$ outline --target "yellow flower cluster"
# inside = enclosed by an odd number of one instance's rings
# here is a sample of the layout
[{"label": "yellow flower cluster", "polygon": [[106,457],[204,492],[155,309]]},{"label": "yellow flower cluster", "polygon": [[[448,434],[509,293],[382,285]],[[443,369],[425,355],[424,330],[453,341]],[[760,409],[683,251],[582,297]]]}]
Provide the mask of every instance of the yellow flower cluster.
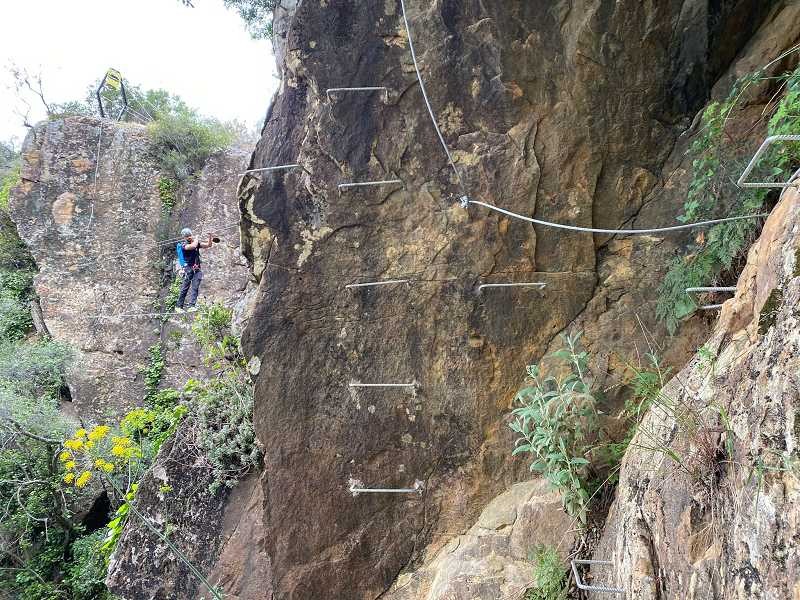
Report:
[{"label": "yellow flower cluster", "polygon": [[111,427],[107,425],[98,425],[91,429],[79,428],[71,438],[65,441],[63,450],[59,453],[58,457],[66,472],[62,480],[67,484],[82,488],[90,482],[93,476],[92,470],[96,470],[102,474],[109,474],[115,471],[119,465],[134,458],[142,457],[141,449],[128,437],[112,437],[108,440]]},{"label": "yellow flower cluster", "polygon": [[137,458],[142,456],[141,451],[136,445],[134,445],[131,439],[127,437],[113,437],[112,440],[113,445],[111,451],[112,456],[119,458],[128,459]]}]

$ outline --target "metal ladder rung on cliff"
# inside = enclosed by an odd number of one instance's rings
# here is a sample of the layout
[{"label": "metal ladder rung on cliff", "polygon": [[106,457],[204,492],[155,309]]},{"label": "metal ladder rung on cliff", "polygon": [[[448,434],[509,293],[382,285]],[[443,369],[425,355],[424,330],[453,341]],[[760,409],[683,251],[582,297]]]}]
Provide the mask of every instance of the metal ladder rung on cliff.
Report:
[{"label": "metal ladder rung on cliff", "polygon": [[366,493],[393,494],[399,494],[412,493],[422,495],[425,489],[424,482],[416,480],[412,488],[366,488],[360,480],[353,479],[351,478],[348,483],[349,485],[348,489],[353,496],[356,497],[360,494]]},{"label": "metal ladder rung on cliff", "polygon": [[601,593],[624,594],[624,589],[609,587],[601,585],[588,585],[583,582],[576,566],[578,564],[613,565],[613,561],[599,560],[587,560],[573,559],[571,562],[571,567],[576,584],[579,589],[586,591],[592,591]]},{"label": "metal ladder rung on cliff", "polygon": [[742,188],[785,188],[800,185],[791,178],[788,182],[783,183],[779,182],[747,182],[745,181],[756,165],[760,157],[772,143],[779,141],[800,141],[800,135],[795,134],[791,135],[776,135],[767,137],[755,153],[748,164],[736,184]]},{"label": "metal ladder rung on cliff", "polygon": [[366,86],[364,87],[338,87],[326,89],[326,95],[329,101],[334,101],[336,93],[349,92],[365,92],[369,93],[379,91],[383,91],[384,95],[384,102],[388,103],[388,88],[383,86]]}]

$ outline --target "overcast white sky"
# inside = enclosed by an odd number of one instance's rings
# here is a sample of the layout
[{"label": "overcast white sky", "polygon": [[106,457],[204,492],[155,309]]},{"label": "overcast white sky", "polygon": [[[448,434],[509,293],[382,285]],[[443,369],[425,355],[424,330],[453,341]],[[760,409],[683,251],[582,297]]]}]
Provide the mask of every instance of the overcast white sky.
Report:
[{"label": "overcast white sky", "polygon": [[[270,43],[252,40],[235,12],[226,9],[221,0],[193,0],[194,8],[186,8],[177,0],[0,0],[0,22],[3,26],[0,36],[0,141],[17,137],[20,144],[26,132],[14,110],[23,107],[15,96],[7,66],[12,62],[33,72],[41,71],[48,102],[59,102],[84,98],[87,87],[111,67],[119,69],[126,80],[146,88],[163,88],[177,94],[204,114],[226,120],[237,118],[253,127],[262,121],[278,83]],[[33,103],[32,120],[44,118],[44,110]]]}]

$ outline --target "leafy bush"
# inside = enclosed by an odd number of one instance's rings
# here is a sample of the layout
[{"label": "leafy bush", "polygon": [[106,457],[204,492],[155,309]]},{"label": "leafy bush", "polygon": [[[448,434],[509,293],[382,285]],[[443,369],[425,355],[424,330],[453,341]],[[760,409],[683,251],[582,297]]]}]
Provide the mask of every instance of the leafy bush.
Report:
[{"label": "leafy bush", "polygon": [[259,462],[260,454],[252,422],[253,408],[253,386],[241,355],[240,340],[230,332],[232,311],[219,303],[201,305],[191,329],[206,353],[206,361],[219,371],[216,377],[206,381],[189,380],[184,390],[193,400],[192,414],[198,434],[198,444],[212,467],[215,479],[209,489],[213,494],[222,486],[231,487]]},{"label": "leafy bush", "polygon": [[73,358],[72,348],[65,344],[49,340],[43,340],[34,343],[18,344],[7,342],[0,342],[0,385],[11,386],[23,395],[33,397],[42,396],[57,398],[65,384],[64,373]]},{"label": "leafy bush", "polygon": [[526,453],[532,455],[533,461],[529,469],[542,473],[551,484],[562,493],[565,510],[585,524],[587,520],[589,496],[587,489],[586,456],[590,449],[588,435],[596,429],[597,417],[594,398],[590,389],[587,353],[578,350],[579,335],[563,335],[565,348],[553,353],[543,360],[554,363],[554,371],[564,369],[565,375],[545,375],[541,365],[530,365],[527,369],[529,384],[518,392],[516,399],[521,406],[513,411],[517,419],[509,427],[519,435],[513,454]]},{"label": "leafy bush", "polygon": [[221,486],[232,487],[259,462],[261,454],[256,442],[252,421],[253,409],[253,387],[241,369],[227,371],[216,378],[203,382],[191,380],[187,382],[186,391],[194,400],[194,411],[192,416],[197,426],[199,446],[213,469],[214,479],[209,491],[214,494]]},{"label": "leafy bush", "polygon": [[231,145],[235,138],[231,129],[216,119],[205,118],[190,109],[161,115],[148,125],[153,141],[153,152],[159,164],[170,176],[179,181],[184,180],[201,168],[210,155]]},{"label": "leafy bush", "polygon": [[18,340],[24,337],[33,325],[30,309],[25,305],[16,300],[0,295],[0,338],[11,340]]},{"label": "leafy bush", "polygon": [[147,402],[157,393],[166,365],[166,361],[161,343],[156,343],[148,348],[149,361],[147,366],[142,370],[145,380],[145,387],[146,391],[145,400]]},{"label": "leafy bush", "polygon": [[210,304],[201,304],[197,315],[192,326],[192,331],[206,354],[206,361],[217,369],[222,368],[223,363],[219,361],[241,362],[241,352],[239,339],[231,333],[232,310],[217,302]]},{"label": "leafy bush", "polygon": [[177,181],[168,177],[160,177],[158,183],[159,195],[162,205],[162,210],[165,214],[170,215],[177,201],[176,193],[179,185]]},{"label": "leafy bush", "polygon": [[537,545],[533,552],[535,587],[528,590],[523,600],[565,600],[567,596],[566,575],[566,570],[556,548],[543,545]]},{"label": "leafy bush", "polygon": [[[724,129],[738,101],[748,87],[763,77],[763,73],[757,72],[739,81],[725,102],[712,102],[703,113],[701,132],[691,147],[693,173],[681,221],[688,222],[712,219],[723,213],[727,216],[743,215],[757,213],[763,209],[770,191],[763,188],[740,189],[735,183],[750,158],[751,150],[732,145]],[[674,259],[660,288],[657,314],[666,324],[670,332],[674,333],[681,319],[691,315],[698,308],[694,297],[686,293],[686,288],[712,285],[721,275],[735,266],[756,233],[758,223],[754,220],[742,220],[717,225],[700,235],[687,255]],[[767,126],[768,135],[791,134],[800,130],[800,67],[786,77],[786,90]],[[781,142],[761,159],[752,175],[785,181],[800,164],[800,142]]]},{"label": "leafy bush", "polygon": [[68,563],[67,572],[64,582],[70,593],[71,600],[113,600],[113,596],[108,591],[105,584],[107,569],[103,547],[105,533],[102,529],[78,539],[71,545],[72,560]]}]

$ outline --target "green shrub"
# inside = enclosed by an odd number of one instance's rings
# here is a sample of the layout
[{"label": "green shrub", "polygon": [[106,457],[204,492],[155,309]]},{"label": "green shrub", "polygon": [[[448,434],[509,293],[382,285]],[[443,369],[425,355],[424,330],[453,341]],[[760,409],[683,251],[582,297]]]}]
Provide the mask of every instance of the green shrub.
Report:
[{"label": "green shrub", "polygon": [[597,417],[594,397],[590,389],[587,354],[578,350],[579,335],[563,335],[565,349],[552,353],[542,361],[552,362],[553,371],[565,373],[557,376],[545,375],[541,365],[529,365],[527,385],[518,392],[516,400],[521,406],[512,412],[517,417],[510,425],[511,429],[519,434],[513,454],[525,453],[531,455],[533,459],[530,469],[541,473],[562,494],[564,506],[569,514],[576,517],[584,524],[587,520],[589,497],[587,489],[587,455],[590,449],[588,435],[597,429]]},{"label": "green shrub", "polygon": [[106,533],[101,529],[80,538],[71,545],[72,560],[68,563],[66,576],[64,582],[71,595],[69,596],[71,600],[112,600],[113,596],[108,591],[105,584],[107,569],[102,548]]},{"label": "green shrub", "polygon": [[537,544],[532,557],[535,563],[534,570],[535,588],[529,588],[525,595],[523,600],[565,600],[567,596],[566,575],[566,570],[556,548]]},{"label": "green shrub", "polygon": [[160,177],[158,183],[159,195],[162,205],[162,210],[165,214],[170,215],[177,201],[176,193],[179,186],[178,182],[168,177]]},{"label": "green shrub", "polygon": [[160,116],[148,125],[153,142],[153,152],[161,168],[178,182],[184,180],[201,168],[210,155],[231,145],[235,138],[231,129],[216,119],[204,118],[192,110],[186,110]]},{"label": "green shrub", "polygon": [[33,324],[30,310],[28,306],[10,298],[0,296],[0,338],[8,340],[18,340],[24,337],[31,328]]},{"label": "green shrub", "polygon": [[[735,183],[750,158],[751,148],[743,149],[731,144],[724,127],[747,87],[764,77],[758,72],[740,80],[723,103],[712,102],[703,113],[701,132],[691,146],[692,176],[681,221],[690,222],[715,218],[722,214],[732,216],[758,213],[763,209],[770,191],[763,188],[740,189]],[[731,270],[742,257],[757,232],[757,221],[743,220],[714,226],[698,237],[687,255],[674,259],[660,288],[657,313],[673,334],[682,319],[694,313],[697,308],[695,297],[685,292],[686,288],[712,285],[725,272]],[[767,126],[768,135],[790,134],[800,132],[800,68],[786,77],[785,92]],[[763,156],[751,176],[785,181],[800,164],[800,142],[778,142],[774,149]]]},{"label": "green shrub", "polygon": [[42,396],[57,398],[65,384],[64,373],[73,358],[73,353],[69,345],[49,340],[43,340],[33,343],[20,343],[0,342],[0,385],[11,386],[21,394],[32,397]]},{"label": "green shrub", "polygon": [[157,343],[148,348],[149,361],[147,366],[142,370],[145,380],[145,387],[146,391],[145,400],[147,403],[157,393],[166,365],[166,361],[161,343]]},{"label": "green shrub", "polygon": [[225,307],[222,303],[217,302],[210,304],[201,304],[197,315],[192,326],[192,331],[206,355],[207,364],[212,364],[216,368],[222,368],[224,360],[236,362],[241,362],[241,352],[239,339],[230,332],[233,310]]}]

